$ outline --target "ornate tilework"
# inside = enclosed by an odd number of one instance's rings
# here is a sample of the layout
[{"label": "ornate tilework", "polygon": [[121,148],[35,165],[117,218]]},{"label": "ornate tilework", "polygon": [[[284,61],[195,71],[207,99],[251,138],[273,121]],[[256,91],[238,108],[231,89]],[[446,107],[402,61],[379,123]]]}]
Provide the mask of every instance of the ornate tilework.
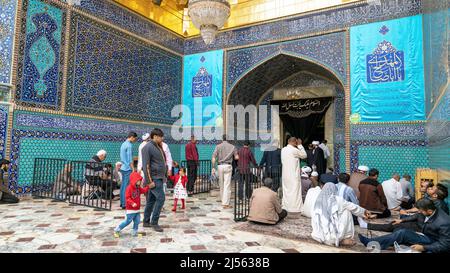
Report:
[{"label": "ornate tilework", "polygon": [[89,134],[120,135],[123,137],[130,131],[135,131],[139,136],[151,131],[153,128],[158,127],[165,133],[165,140],[169,143],[174,143],[170,135],[170,126],[154,126],[108,121],[93,119],[85,119],[60,115],[43,114],[24,111],[14,111],[14,123],[13,127],[17,129],[30,130],[42,130],[64,132],[89,132]]},{"label": "ornate tilework", "polygon": [[341,28],[378,21],[415,15],[420,13],[422,0],[382,0],[378,1],[371,1],[366,4],[361,2],[359,5],[322,12],[314,13],[274,22],[226,31],[220,32],[213,45],[206,46],[201,38],[193,38],[185,40],[185,54],[191,54],[216,49],[247,45],[259,42],[267,41],[271,41],[313,33]]},{"label": "ornate tilework", "polygon": [[170,117],[172,108],[181,102],[181,80],[182,58],[173,54],[165,52],[154,46],[102,24],[96,22],[78,14],[73,14],[71,25],[71,37],[66,110],[70,112],[162,123],[173,123],[176,119]]},{"label": "ornate tilework", "polygon": [[248,71],[269,59],[281,53],[286,52],[302,58],[303,57],[307,59],[312,60],[324,65],[328,69],[332,70],[344,83],[346,78],[345,74],[346,69],[345,64],[345,32],[341,32],[331,34],[303,39],[287,42],[274,44],[263,46],[247,48],[229,51],[227,55],[227,92],[230,92],[233,85]]},{"label": "ornate tilework", "polygon": [[13,41],[14,33],[15,17],[17,0],[0,0],[0,83],[10,83],[12,54]]},{"label": "ornate tilework", "polygon": [[152,41],[165,47],[173,50],[179,53],[183,53],[184,42],[183,38],[176,35],[170,31],[124,8],[120,7],[111,1],[105,0],[81,0],[77,6],[79,8],[86,12],[120,27]]},{"label": "ornate tilework", "polygon": [[373,124],[367,125],[357,124],[359,125],[353,124],[355,125],[351,125],[351,135],[352,139],[357,140],[378,140],[397,139],[400,137],[404,140],[410,139],[413,140],[425,140],[425,128],[424,124]]},{"label": "ornate tilework", "polygon": [[352,172],[356,171],[359,164],[365,165],[379,169],[381,176],[380,181],[386,180],[395,172],[403,173],[404,172],[409,172],[410,174],[414,174],[416,168],[428,166],[428,149],[426,140],[364,140],[360,141],[351,141],[351,160],[350,167]]},{"label": "ornate tilework", "polygon": [[337,174],[341,173],[342,172],[346,172],[345,155],[345,145],[343,144],[338,143],[334,144],[334,173]]},{"label": "ornate tilework", "polygon": [[62,49],[64,45],[64,39],[65,21],[66,13],[55,4],[47,0],[23,0],[23,14],[27,14],[22,18],[20,38],[20,59],[18,67],[18,77],[15,97],[17,102],[23,105],[56,110],[60,109],[60,102],[62,83],[64,54]]},{"label": "ornate tilework", "polygon": [[0,158],[4,158],[5,156],[6,140],[7,134],[8,114],[8,107],[4,105],[0,105]]}]

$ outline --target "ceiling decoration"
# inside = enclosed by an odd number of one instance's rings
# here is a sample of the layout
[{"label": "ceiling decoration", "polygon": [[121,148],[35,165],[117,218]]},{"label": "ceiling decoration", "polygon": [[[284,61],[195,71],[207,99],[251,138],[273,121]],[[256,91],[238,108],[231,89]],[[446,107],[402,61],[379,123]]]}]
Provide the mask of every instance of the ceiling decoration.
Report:
[{"label": "ceiling decoration", "polygon": [[[361,0],[228,0],[230,7],[230,16],[222,29],[227,29],[249,25],[277,19],[278,18],[290,16],[306,12],[317,10],[360,1]],[[112,0],[131,10],[185,37],[189,37],[199,35],[200,31],[193,23],[188,12],[188,0],[161,0],[159,4],[155,4],[153,0]]]}]

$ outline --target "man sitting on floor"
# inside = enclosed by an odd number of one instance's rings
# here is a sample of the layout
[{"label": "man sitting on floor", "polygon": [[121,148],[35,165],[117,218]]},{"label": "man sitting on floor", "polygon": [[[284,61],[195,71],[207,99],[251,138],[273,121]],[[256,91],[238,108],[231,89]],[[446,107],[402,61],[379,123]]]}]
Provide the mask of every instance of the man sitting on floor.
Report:
[{"label": "man sitting on floor", "polygon": [[362,207],[374,213],[377,218],[385,218],[390,217],[391,213],[387,206],[387,200],[385,195],[383,189],[382,185],[377,181],[379,173],[378,169],[370,169],[369,173],[369,177],[364,180],[360,182],[359,186],[360,196],[359,200],[361,207]]},{"label": "man sitting on floor", "polygon": [[414,214],[413,216],[400,220],[396,220],[394,224],[399,224],[405,222],[417,222],[421,233],[416,232],[410,229],[400,229],[391,234],[370,239],[365,237],[360,234],[358,235],[361,242],[366,246],[371,240],[380,243],[381,249],[386,249],[394,245],[394,241],[400,244],[412,245],[412,249],[420,252],[443,253],[448,253],[450,250],[450,217],[441,210],[436,208],[432,200],[425,198],[423,198],[417,201],[416,206],[418,208],[420,213]]},{"label": "man sitting on floor", "polygon": [[[424,198],[426,198],[432,200],[435,206],[436,207],[443,210],[445,213],[449,214],[449,209],[447,204],[443,201],[447,198],[448,194],[448,189],[442,184],[433,185],[435,184],[433,183],[429,183],[428,185],[427,183],[426,193]],[[405,215],[417,213],[418,211],[417,207],[407,210],[401,210],[400,213],[400,218],[406,217],[405,216]]]},{"label": "man sitting on floor", "polygon": [[265,224],[274,225],[278,223],[287,216],[287,211],[282,209],[282,208],[277,195],[272,189],[273,180],[270,178],[265,178],[263,182],[263,187],[254,190],[250,200],[250,211],[247,220],[260,224]]},{"label": "man sitting on floor", "polygon": [[19,199],[10,192],[8,188],[8,184],[4,179],[4,175],[8,170],[8,166],[11,162],[5,159],[1,159],[0,162],[0,204],[11,203],[18,203]]}]

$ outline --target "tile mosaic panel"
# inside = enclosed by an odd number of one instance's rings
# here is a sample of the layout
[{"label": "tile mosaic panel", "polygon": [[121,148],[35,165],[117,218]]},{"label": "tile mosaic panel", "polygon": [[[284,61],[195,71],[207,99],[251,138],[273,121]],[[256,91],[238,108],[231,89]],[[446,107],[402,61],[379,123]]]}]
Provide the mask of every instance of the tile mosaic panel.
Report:
[{"label": "tile mosaic panel", "polygon": [[120,118],[171,124],[176,120],[170,117],[172,108],[181,102],[181,92],[182,58],[173,54],[165,52],[158,48],[126,34],[77,14],[73,14],[71,25],[71,38],[66,108],[68,112]]},{"label": "tile mosaic panel", "polygon": [[[102,19],[122,28],[148,39],[160,45],[173,50],[179,53],[183,53],[184,41],[182,37],[176,35],[170,31],[128,10],[123,8],[109,0],[81,0],[77,1],[72,1],[76,6],[84,11],[93,15],[98,18]],[[68,1],[64,0],[62,1],[66,2]]]},{"label": "tile mosaic panel", "polygon": [[370,168],[377,168],[380,172],[379,182],[389,179],[395,172],[402,174],[407,173],[414,175],[417,168],[421,168],[428,167],[429,162],[428,157],[428,151],[427,142],[422,140],[394,140],[390,141],[374,140],[365,140],[363,141],[351,141],[351,171],[354,172],[359,164],[366,165]]},{"label": "tile mosaic panel", "polygon": [[246,27],[220,32],[212,45],[206,46],[201,38],[186,39],[184,48],[185,54],[191,54],[215,49],[242,46],[265,41],[273,41],[313,33],[325,31],[378,21],[415,15],[421,13],[422,0],[380,0],[378,1],[367,1],[370,3],[362,3],[356,6],[309,14],[274,22]]},{"label": "tile mosaic panel", "polygon": [[15,98],[18,103],[28,106],[57,110],[60,108],[60,101],[62,85],[63,67],[64,56],[63,52],[64,44],[65,21],[66,13],[59,6],[48,0],[24,0],[22,10],[24,15],[21,24],[19,47],[19,55],[18,74]]},{"label": "tile mosaic panel", "polygon": [[230,92],[233,85],[248,71],[272,57],[284,52],[311,60],[323,65],[334,72],[344,83],[346,78],[345,74],[346,69],[345,64],[345,33],[341,32],[331,34],[281,43],[228,51],[227,56],[227,92]]},{"label": "tile mosaic panel", "polygon": [[1,0],[0,3],[0,83],[10,83],[11,79],[11,75],[12,55],[14,34],[15,18],[17,0]]},{"label": "tile mosaic panel", "polygon": [[424,44],[424,66],[425,70],[426,98],[426,108],[428,114],[432,109],[443,89],[449,80],[449,73],[448,68],[450,61],[450,36],[449,5],[447,0],[436,0],[432,1],[423,1],[423,7],[424,11],[423,20]]},{"label": "tile mosaic panel", "polygon": [[0,103],[0,158],[4,158],[5,157],[5,153],[7,136],[8,115],[8,107],[5,105],[1,105]]}]

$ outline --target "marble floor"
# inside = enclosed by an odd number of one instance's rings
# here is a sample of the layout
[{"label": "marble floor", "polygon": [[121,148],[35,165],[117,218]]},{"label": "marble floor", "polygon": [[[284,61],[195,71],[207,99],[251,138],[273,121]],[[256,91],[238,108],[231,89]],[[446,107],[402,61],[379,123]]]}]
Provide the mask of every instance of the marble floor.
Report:
[{"label": "marble floor", "polygon": [[164,233],[158,233],[148,228],[139,227],[140,237],[131,237],[131,226],[124,229],[119,239],[113,238],[113,228],[119,224],[125,216],[124,211],[120,209],[118,201],[113,201],[113,207],[111,211],[102,211],[80,206],[73,206],[63,202],[57,202],[47,199],[35,199],[23,200],[19,204],[7,205],[0,205],[0,252],[77,252],[128,253],[133,252],[160,253],[178,252],[183,253],[191,252],[248,253],[259,253],[268,252],[272,253],[353,252],[348,249],[330,247],[314,243],[243,231],[239,230],[240,223],[233,222],[233,209],[223,209],[216,197],[212,197],[208,194],[199,194],[188,199],[186,211],[179,210],[175,213],[170,210],[173,203],[171,196],[167,196],[165,206],[160,219],[160,224],[164,229]]}]

